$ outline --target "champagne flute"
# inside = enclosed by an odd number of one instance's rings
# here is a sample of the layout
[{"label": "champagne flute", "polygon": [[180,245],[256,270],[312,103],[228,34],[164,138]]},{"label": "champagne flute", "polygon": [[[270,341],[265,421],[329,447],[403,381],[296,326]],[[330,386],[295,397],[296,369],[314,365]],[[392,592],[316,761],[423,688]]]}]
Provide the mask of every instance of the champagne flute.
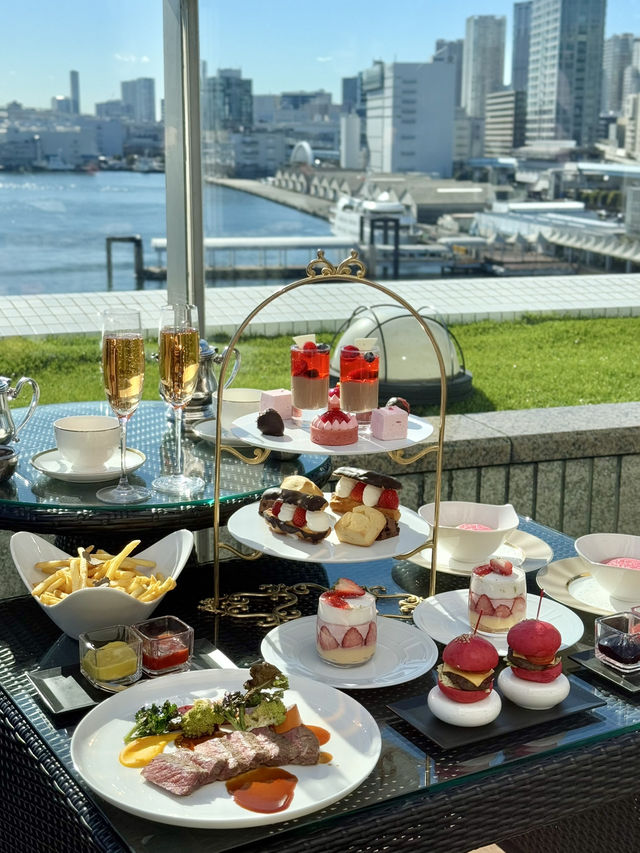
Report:
[{"label": "champagne flute", "polygon": [[120,428],[120,445],[121,473],[118,485],[102,488],[97,493],[97,497],[104,502],[124,504],[146,500],[151,494],[148,489],[130,484],[126,472],[127,427],[128,421],[138,407],[142,395],[144,380],[144,345],[139,311],[115,309],[103,312],[102,355],[102,370],[104,390],[110,407],[118,419]]},{"label": "champagne flute", "polygon": [[159,366],[161,393],[163,399],[171,405],[174,411],[175,439],[176,448],[175,473],[157,478],[152,483],[153,488],[162,492],[179,495],[187,495],[201,491],[205,486],[203,478],[184,475],[182,468],[182,420],[183,408],[190,402],[196,386],[199,367],[199,345],[198,316],[196,306],[181,302],[163,307],[159,327]]}]

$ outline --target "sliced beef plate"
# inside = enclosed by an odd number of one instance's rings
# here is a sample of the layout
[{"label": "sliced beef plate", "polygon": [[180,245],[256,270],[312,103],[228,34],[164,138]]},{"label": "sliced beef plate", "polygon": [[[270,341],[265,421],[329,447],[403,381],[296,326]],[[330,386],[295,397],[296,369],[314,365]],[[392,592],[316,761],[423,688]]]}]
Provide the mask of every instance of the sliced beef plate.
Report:
[{"label": "sliced beef plate", "polygon": [[316,764],[319,756],[319,743],[313,732],[301,725],[283,734],[277,734],[267,727],[259,728],[247,732],[235,731],[219,738],[214,738],[196,745],[193,751],[182,749],[156,756],[142,771],[143,778],[178,796],[186,796],[203,785],[211,782],[225,780],[259,766],[280,766],[288,764],[309,765]]}]

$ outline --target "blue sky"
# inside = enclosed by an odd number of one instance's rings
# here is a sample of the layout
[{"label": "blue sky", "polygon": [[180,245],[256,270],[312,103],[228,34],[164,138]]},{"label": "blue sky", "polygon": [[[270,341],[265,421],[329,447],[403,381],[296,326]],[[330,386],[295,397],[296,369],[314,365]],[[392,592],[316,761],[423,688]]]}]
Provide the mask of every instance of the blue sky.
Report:
[{"label": "blue sky", "polygon": [[[507,16],[507,61],[509,70],[513,0],[332,0],[239,0],[200,0],[201,58],[207,62],[210,75],[219,67],[242,68],[243,76],[252,78],[254,94],[325,88],[340,100],[340,80],[370,66],[374,59],[412,62],[430,59],[437,38],[464,38],[465,18],[476,13]],[[49,107],[51,96],[69,94],[69,70],[79,70],[82,111],[92,113],[96,102],[120,97],[120,81],[144,77],[155,77],[158,98],[163,90],[162,0],[0,0],[4,34],[0,57],[0,106],[16,99],[26,106]],[[630,31],[640,36],[640,0],[608,0],[605,35]]]}]

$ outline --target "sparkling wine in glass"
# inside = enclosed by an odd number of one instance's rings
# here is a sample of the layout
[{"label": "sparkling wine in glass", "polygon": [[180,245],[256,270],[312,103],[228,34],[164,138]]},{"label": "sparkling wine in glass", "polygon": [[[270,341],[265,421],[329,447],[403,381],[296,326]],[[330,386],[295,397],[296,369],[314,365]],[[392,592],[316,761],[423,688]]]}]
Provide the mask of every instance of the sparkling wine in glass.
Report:
[{"label": "sparkling wine in glass", "polygon": [[120,425],[120,444],[121,474],[118,484],[100,489],[96,495],[103,502],[124,504],[146,500],[151,493],[148,489],[129,483],[126,471],[127,429],[128,421],[138,407],[143,392],[145,358],[140,316],[138,312],[127,310],[108,310],[103,313],[102,353],[102,372],[104,389],[107,400]]},{"label": "sparkling wine in glass", "polygon": [[174,411],[175,444],[176,448],[175,473],[154,479],[153,489],[166,493],[180,495],[188,495],[201,491],[204,487],[204,479],[197,477],[184,475],[182,468],[182,415],[184,407],[190,402],[196,387],[199,367],[199,339],[197,307],[186,303],[174,303],[163,308],[160,321],[159,334],[159,366],[161,394],[165,401],[171,405]]}]

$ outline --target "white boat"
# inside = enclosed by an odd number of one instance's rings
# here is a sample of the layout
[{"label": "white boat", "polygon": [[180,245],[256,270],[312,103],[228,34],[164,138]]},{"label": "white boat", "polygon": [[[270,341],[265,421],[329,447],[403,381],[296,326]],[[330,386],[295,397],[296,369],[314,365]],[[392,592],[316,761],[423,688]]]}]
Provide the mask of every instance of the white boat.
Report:
[{"label": "white boat", "polygon": [[54,154],[39,159],[33,162],[33,168],[37,170],[46,171],[50,171],[65,172],[74,171],[75,167],[64,161],[59,154]]},{"label": "white boat", "polygon": [[[401,202],[390,200],[387,193],[383,193],[375,200],[354,197],[345,195],[340,197],[331,212],[330,221],[332,232],[338,237],[348,237],[359,243],[369,244],[371,235],[371,220],[399,222],[400,231],[400,243],[416,242],[419,233],[415,217]],[[389,223],[386,232],[382,224],[378,224],[374,229],[374,243],[379,244],[393,244],[395,226]]]}]

